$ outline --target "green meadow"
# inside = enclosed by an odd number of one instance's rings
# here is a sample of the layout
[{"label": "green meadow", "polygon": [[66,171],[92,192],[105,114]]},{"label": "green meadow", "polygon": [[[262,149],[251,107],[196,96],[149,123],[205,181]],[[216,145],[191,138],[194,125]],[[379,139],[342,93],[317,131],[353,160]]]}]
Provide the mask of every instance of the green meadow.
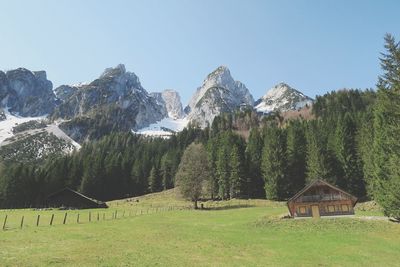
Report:
[{"label": "green meadow", "polygon": [[[377,209],[361,205],[357,210],[357,216],[352,218],[294,220],[281,218],[287,211],[285,203],[261,200],[213,202],[203,203],[208,209],[195,211],[187,208],[191,204],[174,197],[174,191],[132,199],[109,202],[110,208],[103,210],[58,211],[54,210],[39,211],[29,210],[0,211],[0,227],[6,213],[9,217],[9,226],[4,231],[0,230],[0,266],[190,266],[370,266],[398,266],[398,257],[400,249],[400,224],[379,220],[361,219],[365,216],[381,215]],[[26,217],[26,224],[20,230],[21,215]],[[40,224],[36,227],[37,213],[41,213]],[[48,225],[52,215],[55,214],[52,227]],[[68,213],[65,226],[63,222],[64,212]],[[78,212],[81,220],[78,225],[76,219]],[[117,218],[113,216],[117,210]],[[89,211],[91,218],[89,223]]]}]

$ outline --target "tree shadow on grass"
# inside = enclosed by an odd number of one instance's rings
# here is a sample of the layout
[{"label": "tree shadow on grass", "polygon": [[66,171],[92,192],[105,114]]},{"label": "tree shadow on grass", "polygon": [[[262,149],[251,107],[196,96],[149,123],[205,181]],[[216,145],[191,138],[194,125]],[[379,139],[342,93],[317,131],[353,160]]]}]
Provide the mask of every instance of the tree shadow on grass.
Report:
[{"label": "tree shadow on grass", "polygon": [[203,207],[199,206],[199,210],[228,210],[232,209],[247,208],[256,207],[256,205],[248,204],[235,204],[233,205],[215,206],[208,206],[204,205]]}]

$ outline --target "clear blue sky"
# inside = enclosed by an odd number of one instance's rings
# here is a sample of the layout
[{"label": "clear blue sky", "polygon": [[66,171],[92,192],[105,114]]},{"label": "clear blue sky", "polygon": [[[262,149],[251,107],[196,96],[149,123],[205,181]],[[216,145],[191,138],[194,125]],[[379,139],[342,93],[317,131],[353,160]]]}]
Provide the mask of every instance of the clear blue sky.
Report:
[{"label": "clear blue sky", "polygon": [[206,75],[220,65],[228,65],[234,78],[245,83],[256,99],[276,83],[283,81],[311,96],[342,88],[373,88],[380,72],[378,56],[383,50],[383,36],[387,31],[400,39],[400,1],[337,0],[333,1],[313,0],[304,1],[210,0],[144,0],[140,1],[106,0],[28,0],[0,0],[0,69],[4,70],[23,67],[33,70],[45,70],[55,86],[93,80],[107,67],[124,63],[127,69],[136,73],[147,91],[158,91],[169,87],[179,91],[185,104],[196,88],[200,86]]}]

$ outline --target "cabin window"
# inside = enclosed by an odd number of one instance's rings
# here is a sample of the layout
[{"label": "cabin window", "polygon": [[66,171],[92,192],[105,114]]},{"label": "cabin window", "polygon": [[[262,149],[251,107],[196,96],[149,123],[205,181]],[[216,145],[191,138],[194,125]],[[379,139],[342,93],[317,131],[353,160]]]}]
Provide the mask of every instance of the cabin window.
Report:
[{"label": "cabin window", "polygon": [[347,212],[349,211],[348,205],[341,205],[342,209],[342,211]]},{"label": "cabin window", "polygon": [[302,214],[306,214],[306,207],[304,206],[300,206],[299,209],[299,213]]},{"label": "cabin window", "polygon": [[328,205],[328,212],[335,212],[335,206],[333,205]]}]

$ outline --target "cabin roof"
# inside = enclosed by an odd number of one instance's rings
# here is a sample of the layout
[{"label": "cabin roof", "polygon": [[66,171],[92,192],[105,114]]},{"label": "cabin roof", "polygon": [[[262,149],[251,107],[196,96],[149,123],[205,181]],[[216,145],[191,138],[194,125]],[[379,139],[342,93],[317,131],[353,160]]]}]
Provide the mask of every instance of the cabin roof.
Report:
[{"label": "cabin roof", "polygon": [[357,198],[349,193],[329,183],[325,181],[320,179],[316,179],[306,186],[292,197],[288,201],[288,203],[293,201],[295,200],[305,192],[312,187],[318,184],[323,184],[340,192],[344,194],[349,196],[354,202],[354,204],[357,200]]},{"label": "cabin roof", "polygon": [[48,199],[52,198],[60,194],[65,191],[70,192],[79,196],[89,201],[94,202],[97,204],[104,204],[104,202],[94,199],[93,199],[82,194],[78,192],[67,187],[64,188],[54,193],[50,194],[47,198]]}]

